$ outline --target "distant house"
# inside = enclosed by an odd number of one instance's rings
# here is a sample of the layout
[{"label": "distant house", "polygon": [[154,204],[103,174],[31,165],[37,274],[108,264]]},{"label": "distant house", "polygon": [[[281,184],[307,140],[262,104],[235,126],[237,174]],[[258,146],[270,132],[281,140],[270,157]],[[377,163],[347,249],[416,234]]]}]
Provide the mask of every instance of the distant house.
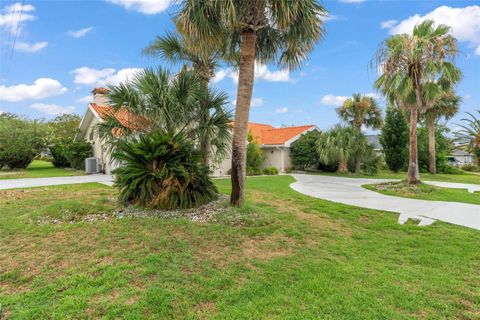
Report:
[{"label": "distant house", "polygon": [[453,165],[461,166],[467,164],[474,164],[475,161],[474,156],[466,151],[462,150],[454,150],[451,155],[450,154],[447,158],[448,162],[452,164]]},{"label": "distant house", "polygon": [[[112,161],[111,154],[104,142],[98,135],[95,129],[98,123],[101,123],[107,116],[115,116],[124,126],[133,129],[146,120],[133,115],[122,109],[115,113],[112,107],[110,107],[106,94],[108,90],[104,88],[96,88],[92,91],[93,101],[89,104],[80,124],[79,131],[76,137],[77,141],[84,140],[92,143],[93,156],[99,159],[103,172],[109,174],[119,165]],[[314,130],[319,130],[315,125],[297,126],[277,128],[267,124],[249,123],[248,127],[250,131],[259,144],[266,157],[262,167],[272,166],[284,171],[291,166],[290,151],[291,144],[299,139],[302,134]],[[231,157],[228,156],[216,165],[213,165],[213,175],[218,176],[226,175],[231,168]]]},{"label": "distant house", "polygon": [[[320,131],[318,127],[314,125],[296,126],[277,128],[267,124],[253,123],[248,123],[248,129],[260,145],[261,149],[266,157],[262,165],[262,169],[270,166],[275,167],[282,172],[291,167],[290,148],[292,144],[300,138],[302,134],[315,130]],[[214,170],[214,175],[219,176],[226,175],[231,168],[231,157],[227,156]]]},{"label": "distant house", "polygon": [[383,149],[379,141],[379,135],[366,135],[367,141],[369,145],[373,146],[375,152],[377,156],[382,155],[383,153]]}]

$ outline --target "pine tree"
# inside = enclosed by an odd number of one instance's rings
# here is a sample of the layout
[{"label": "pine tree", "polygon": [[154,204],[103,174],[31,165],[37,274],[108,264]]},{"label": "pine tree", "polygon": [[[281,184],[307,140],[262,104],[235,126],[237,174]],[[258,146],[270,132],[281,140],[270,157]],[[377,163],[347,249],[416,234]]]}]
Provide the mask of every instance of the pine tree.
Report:
[{"label": "pine tree", "polygon": [[397,172],[406,166],[408,159],[408,149],[409,137],[408,133],[409,129],[405,116],[401,110],[394,106],[387,107],[385,121],[380,136],[380,140],[385,156],[385,161],[390,170]]}]

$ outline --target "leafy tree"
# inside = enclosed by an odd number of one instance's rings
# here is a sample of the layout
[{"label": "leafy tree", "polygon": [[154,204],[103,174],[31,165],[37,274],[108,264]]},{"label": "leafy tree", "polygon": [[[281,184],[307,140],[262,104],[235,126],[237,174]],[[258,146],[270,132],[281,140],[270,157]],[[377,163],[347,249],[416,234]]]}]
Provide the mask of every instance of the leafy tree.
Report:
[{"label": "leafy tree", "polygon": [[27,167],[40,152],[46,149],[48,134],[44,123],[37,121],[19,117],[11,114],[0,116],[0,168],[7,167],[11,169],[22,169]]},{"label": "leafy tree", "polygon": [[385,119],[379,139],[380,143],[382,146],[385,157],[385,161],[389,169],[395,172],[397,172],[405,167],[408,162],[408,126],[404,112],[400,109],[392,105],[387,108]]},{"label": "leafy tree", "polygon": [[[450,130],[446,126],[442,125],[436,125],[435,128],[435,147],[436,151],[435,156],[436,167],[439,172],[446,172],[448,165],[447,160],[447,156],[451,155],[452,145],[452,140],[448,138],[447,134]],[[424,172],[428,172],[430,165],[430,128],[426,126],[422,126],[418,128],[418,151],[419,163],[420,169]]]},{"label": "leafy tree", "polygon": [[459,143],[459,147],[471,153],[476,157],[477,163],[480,167],[480,110],[477,110],[478,116],[473,113],[467,112],[468,118],[461,118],[462,124],[458,125],[462,128],[455,133],[455,140]]},{"label": "leafy tree", "polygon": [[69,143],[64,145],[63,146],[63,155],[66,159],[72,168],[80,170],[85,170],[85,159],[92,156],[92,146],[90,143],[82,141],[73,141]]},{"label": "leafy tree", "polygon": [[195,38],[204,49],[227,47],[234,57],[238,51],[238,63],[239,77],[232,149],[232,166],[231,175],[232,183],[231,204],[241,206],[244,201],[246,166],[247,153],[246,148],[249,115],[254,79],[255,60],[260,63],[266,63],[272,61],[290,69],[300,66],[302,62],[313,49],[314,45],[324,34],[322,17],[326,15],[325,9],[314,0],[300,0],[296,1],[282,0],[230,0],[220,1],[198,0],[183,0],[176,18],[176,24],[182,34]]},{"label": "leafy tree", "polygon": [[316,149],[317,142],[320,137],[321,133],[315,130],[316,131],[311,131],[304,134],[294,143],[291,146],[290,150],[290,154],[292,161],[293,166],[300,169],[304,170],[314,166],[318,165],[319,161],[319,155]]},{"label": "leafy tree", "polygon": [[203,166],[201,154],[183,133],[165,133],[161,131],[154,131],[150,133],[143,134],[138,138],[133,138],[129,141],[121,139],[113,155],[114,159],[121,162],[123,166],[112,171],[116,176],[115,186],[120,189],[119,198],[121,203],[139,205],[155,209],[171,209],[196,207],[207,203],[217,198],[217,189],[208,176],[208,170]]},{"label": "leafy tree", "polygon": [[58,167],[69,167],[70,163],[67,159],[65,152],[74,142],[75,137],[78,132],[79,125],[81,120],[80,116],[73,114],[64,114],[56,117],[47,124],[50,131],[50,144],[49,148],[53,159],[52,163]]},{"label": "leafy tree", "polygon": [[451,28],[445,25],[434,26],[434,20],[426,20],[414,27],[412,34],[400,34],[389,37],[377,51],[377,64],[381,71],[381,76],[375,81],[375,86],[383,92],[391,102],[395,102],[408,110],[410,116],[409,149],[409,161],[407,179],[409,184],[416,184],[420,182],[417,142],[417,130],[418,114],[424,112],[441,91],[446,89],[461,78],[461,71],[452,63],[458,51],[456,39],[451,34]]},{"label": "leafy tree", "polygon": [[[341,119],[351,124],[359,132],[361,132],[362,125],[368,128],[378,129],[382,126],[382,120],[381,111],[376,101],[371,97],[359,94],[354,94],[351,98],[347,99],[340,108],[337,109],[337,113]],[[357,175],[360,172],[361,164],[360,156],[355,159],[355,167],[354,171]]]},{"label": "leafy tree", "polygon": [[261,174],[260,166],[261,166],[265,159],[265,156],[260,147],[260,145],[250,131],[248,135],[247,156],[247,175],[256,175]]}]

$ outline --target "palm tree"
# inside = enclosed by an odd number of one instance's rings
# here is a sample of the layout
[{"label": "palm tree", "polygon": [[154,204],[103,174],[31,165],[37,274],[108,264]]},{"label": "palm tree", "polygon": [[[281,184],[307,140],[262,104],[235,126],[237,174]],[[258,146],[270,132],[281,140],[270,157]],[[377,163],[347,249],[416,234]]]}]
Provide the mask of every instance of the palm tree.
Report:
[{"label": "palm tree", "polygon": [[315,43],[324,36],[323,18],[326,14],[326,10],[314,0],[300,0],[296,1],[278,0],[182,0],[179,12],[176,17],[176,23],[181,33],[193,36],[207,50],[211,48],[220,48],[226,45],[232,55],[239,54],[237,63],[239,70],[239,75],[232,150],[232,166],[231,175],[232,183],[231,204],[236,205],[242,205],[244,201],[244,187],[246,171],[246,149],[249,113],[254,81],[254,69],[256,60],[260,63],[275,62],[281,67],[292,69],[300,66],[307,56],[313,49]]},{"label": "palm tree", "polygon": [[[228,97],[225,92],[217,92],[203,86],[202,81],[196,73],[187,71],[174,75],[165,70],[160,69],[147,69],[135,75],[130,81],[114,86],[110,86],[109,97],[113,110],[98,127],[99,135],[114,149],[122,140],[130,140],[139,134],[157,131],[176,134],[182,133],[188,138],[194,141],[196,145],[200,145],[201,138],[206,136],[215,137],[211,146],[211,151],[222,154],[228,152],[231,128],[229,124],[231,115],[226,108]],[[216,110],[209,114],[209,122],[206,123],[199,121],[206,109],[205,104],[212,107]]]},{"label": "palm tree", "polygon": [[480,167],[480,110],[477,110],[478,116],[473,113],[467,112],[468,118],[462,118],[461,120],[465,124],[457,124],[462,128],[455,133],[456,141],[460,143],[460,147],[466,150],[475,155],[477,163]]},{"label": "palm tree", "polygon": [[[341,107],[336,110],[341,119],[349,123],[359,132],[361,132],[362,125],[368,128],[378,129],[382,126],[382,120],[381,111],[376,101],[371,97],[359,94],[353,94],[352,98],[346,100]],[[356,157],[355,162],[355,168],[354,173],[359,174],[360,173],[361,159],[360,157]]]},{"label": "palm tree", "polygon": [[343,174],[348,172],[348,160],[352,157],[361,157],[367,152],[366,148],[368,144],[364,135],[355,128],[350,126],[346,127],[339,125],[337,125],[325,133],[321,134],[317,142],[317,151],[319,155],[319,159],[326,164],[331,165],[338,164],[338,171]]},{"label": "palm tree", "polygon": [[450,35],[452,29],[445,25],[434,26],[433,20],[427,20],[414,27],[412,34],[404,34],[394,35],[388,38],[379,49],[377,53],[377,65],[381,71],[381,76],[375,81],[375,86],[383,92],[391,102],[396,102],[409,111],[410,123],[410,133],[409,162],[407,178],[409,184],[416,184],[420,182],[417,142],[417,125],[419,113],[425,112],[428,107],[427,102],[432,101],[445,88],[445,84],[457,83],[461,76],[461,72],[452,62],[457,53],[457,46],[456,39]]},{"label": "palm tree", "polygon": [[[173,64],[184,63],[183,69],[193,69],[201,77],[203,85],[207,88],[211,79],[214,75],[217,67],[222,56],[226,56],[220,50],[212,49],[210,50],[200,49],[197,42],[191,37],[183,36],[182,34],[169,32],[163,37],[157,36],[155,40],[143,50],[145,54],[163,59]],[[212,143],[215,124],[223,125],[223,121],[219,123],[215,117],[220,111],[213,105],[206,103],[202,105],[203,110],[200,119],[200,126],[206,129],[201,131],[202,135],[199,137],[200,141],[200,148],[202,151],[203,163],[209,168],[212,151]]]},{"label": "palm tree", "polygon": [[436,173],[436,144],[435,137],[436,125],[441,118],[448,120],[452,118],[458,112],[461,99],[459,96],[457,96],[451,92],[447,92],[442,94],[438,100],[433,104],[433,107],[429,108],[423,115],[425,122],[429,129],[429,171],[432,175]]}]

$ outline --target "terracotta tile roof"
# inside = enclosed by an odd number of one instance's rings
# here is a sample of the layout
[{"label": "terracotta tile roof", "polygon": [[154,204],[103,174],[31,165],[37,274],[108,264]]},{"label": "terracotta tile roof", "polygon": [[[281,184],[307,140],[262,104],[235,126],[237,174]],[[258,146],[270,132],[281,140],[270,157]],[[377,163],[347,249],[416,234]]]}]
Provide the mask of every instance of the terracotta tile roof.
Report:
[{"label": "terracotta tile roof", "polygon": [[90,92],[95,95],[96,94],[105,94],[109,92],[109,89],[101,87],[96,87],[98,88],[95,88]]},{"label": "terracotta tile roof", "polygon": [[267,124],[253,123],[249,123],[248,128],[252,135],[257,139],[258,143],[265,145],[281,145],[285,143],[296,136],[314,127],[314,125],[296,126],[281,128],[276,128],[272,126]]},{"label": "terracotta tile roof", "polygon": [[[148,120],[141,116],[136,115],[131,113],[124,108],[120,108],[116,113],[112,106],[101,106],[91,102],[90,106],[93,108],[100,118],[105,119],[105,118],[114,116],[124,127],[128,128],[133,131],[139,130],[148,126]],[[120,129],[119,127],[115,129]],[[114,130],[117,132],[119,130]]]}]

